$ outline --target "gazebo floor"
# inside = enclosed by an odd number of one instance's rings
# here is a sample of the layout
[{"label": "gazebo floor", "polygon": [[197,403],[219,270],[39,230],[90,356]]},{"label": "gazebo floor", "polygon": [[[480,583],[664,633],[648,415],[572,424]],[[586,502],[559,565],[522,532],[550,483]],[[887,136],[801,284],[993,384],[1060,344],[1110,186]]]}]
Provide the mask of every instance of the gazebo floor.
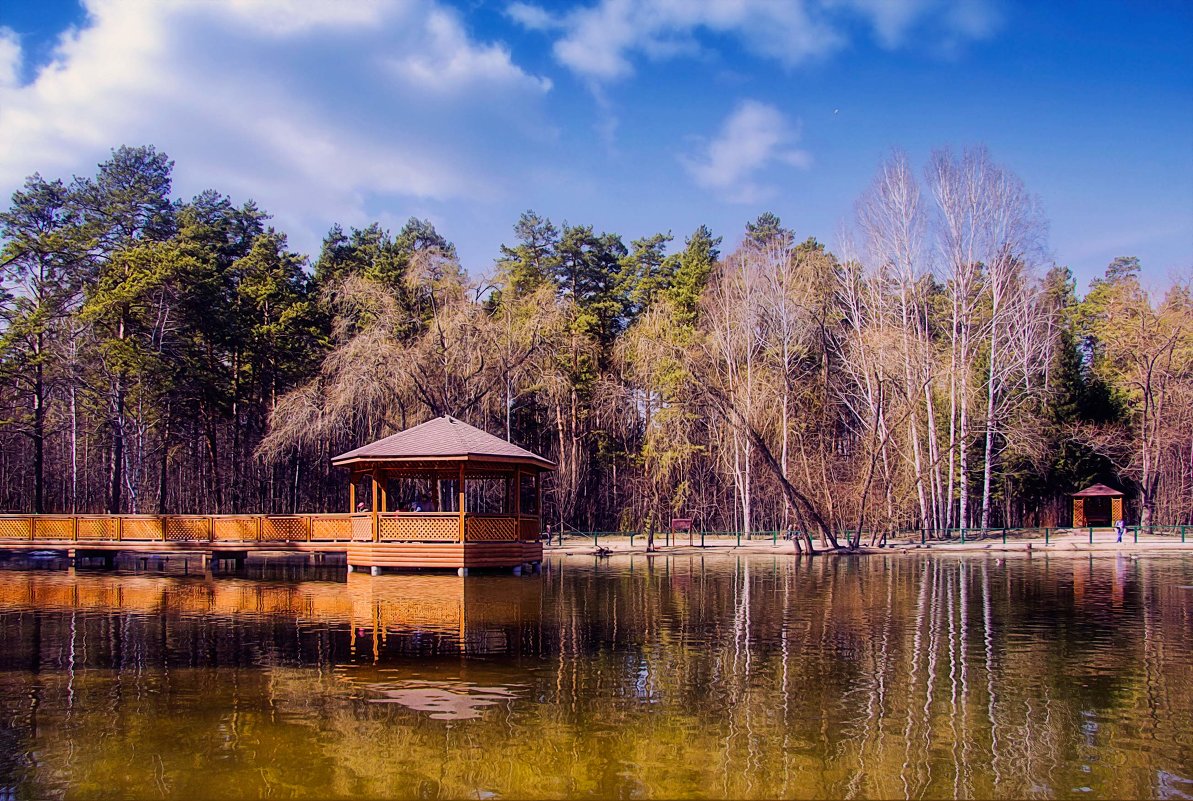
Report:
[{"label": "gazebo floor", "polygon": [[0,540],[0,551],[30,552],[37,551],[62,551],[70,558],[86,556],[105,557],[119,552],[154,554],[201,554],[211,558],[243,560],[252,553],[344,553],[349,566],[355,569],[384,568],[434,568],[438,569],[483,568],[513,568],[530,563],[540,563],[543,558],[542,542],[380,542],[260,542],[129,541],[93,540],[83,542],[55,539],[20,540]]}]

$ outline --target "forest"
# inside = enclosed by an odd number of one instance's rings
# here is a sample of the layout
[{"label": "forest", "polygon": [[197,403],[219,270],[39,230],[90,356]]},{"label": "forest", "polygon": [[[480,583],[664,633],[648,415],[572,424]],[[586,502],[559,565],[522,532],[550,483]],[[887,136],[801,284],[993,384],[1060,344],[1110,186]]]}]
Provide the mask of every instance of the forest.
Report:
[{"label": "forest", "polygon": [[1018,177],[983,148],[936,151],[922,167],[893,151],[857,202],[836,253],[767,212],[746,223],[743,232],[660,233],[635,240],[526,211],[490,265],[462,265],[453,246],[428,221],[412,219],[399,230],[331,227],[313,259],[292,250],[265,210],[209,189],[188,201],[172,197],[172,160],[151,146],[123,146],[89,176],[64,180],[30,176],[0,216],[0,511],[166,513],[344,511],[348,477],[329,465],[331,456],[435,416],[450,414],[556,461],[544,484],[544,521],[573,530],[660,530],[672,516],[693,517],[703,529],[749,532],[792,528],[856,546],[862,532],[1068,525],[1068,493],[1099,481],[1126,491],[1129,523],[1193,524],[1193,297],[1187,274],[1150,291],[1138,258],[1117,257],[1080,297],[1071,271],[1051,260],[1041,204]]}]

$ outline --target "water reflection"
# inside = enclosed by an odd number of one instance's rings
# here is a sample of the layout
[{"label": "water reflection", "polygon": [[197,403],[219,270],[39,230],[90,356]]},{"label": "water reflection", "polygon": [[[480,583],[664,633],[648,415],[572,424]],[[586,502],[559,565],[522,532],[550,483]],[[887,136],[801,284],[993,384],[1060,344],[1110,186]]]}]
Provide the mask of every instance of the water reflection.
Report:
[{"label": "water reflection", "polygon": [[1067,795],[1193,797],[1193,683],[1187,670],[1193,650],[1193,558],[971,558],[903,555],[844,559],[573,557],[551,560],[542,577],[411,575],[292,581],[96,572],[0,571],[0,786],[16,786],[21,796],[237,797],[278,794],[314,797],[604,796],[799,797],[1050,797]]},{"label": "water reflection", "polygon": [[458,720],[478,718],[482,709],[516,697],[515,689],[503,687],[480,687],[463,682],[437,682],[414,680],[398,681],[394,686],[379,683],[371,686],[378,696],[371,699],[374,703],[396,703],[416,711],[429,713],[430,718],[444,720]]}]

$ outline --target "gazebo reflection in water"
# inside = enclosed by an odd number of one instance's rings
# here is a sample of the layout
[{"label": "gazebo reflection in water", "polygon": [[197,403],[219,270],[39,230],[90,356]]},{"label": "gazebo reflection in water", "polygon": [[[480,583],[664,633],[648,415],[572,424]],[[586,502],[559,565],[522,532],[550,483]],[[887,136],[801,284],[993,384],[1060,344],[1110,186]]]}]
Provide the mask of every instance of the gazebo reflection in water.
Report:
[{"label": "gazebo reflection in water", "polygon": [[377,662],[384,654],[455,655],[462,653],[494,653],[516,648],[516,639],[537,628],[541,618],[542,583],[504,575],[465,578],[439,573],[376,577],[357,573],[348,575],[345,582],[307,581],[285,584],[227,578],[215,580],[143,575],[114,575],[108,572],[38,571],[0,581],[0,612],[29,610],[107,615],[168,615],[179,622],[188,620],[214,626],[241,617],[292,618],[296,632],[318,628],[349,632],[349,652],[355,663]]}]

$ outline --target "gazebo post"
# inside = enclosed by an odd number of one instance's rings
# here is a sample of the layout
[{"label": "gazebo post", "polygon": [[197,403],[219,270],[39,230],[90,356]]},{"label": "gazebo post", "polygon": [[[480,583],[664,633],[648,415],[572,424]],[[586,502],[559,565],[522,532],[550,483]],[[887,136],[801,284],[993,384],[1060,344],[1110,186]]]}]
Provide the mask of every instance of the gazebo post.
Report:
[{"label": "gazebo post", "polygon": [[521,515],[520,500],[521,477],[522,473],[520,469],[515,468],[513,476],[512,497],[510,500],[509,507],[513,514],[518,520],[519,531],[521,524],[520,519]]},{"label": "gazebo post", "polygon": [[459,468],[458,489],[459,525],[460,543],[465,542],[465,463],[461,462]]},{"label": "gazebo post", "polygon": [[358,475],[355,470],[350,473],[349,498],[349,513],[354,513],[356,510],[356,484],[358,480]]},{"label": "gazebo post", "polygon": [[377,469],[375,466],[371,472],[372,486],[372,524],[373,542],[379,541],[379,528],[378,505],[379,496],[378,491]]},{"label": "gazebo post", "polygon": [[[542,509],[542,502],[540,474],[537,470],[534,475],[534,487],[535,515],[537,519],[537,530],[541,532],[542,528],[542,518],[543,514]],[[560,543],[562,544],[563,527],[561,522],[559,533],[560,537]]]}]

